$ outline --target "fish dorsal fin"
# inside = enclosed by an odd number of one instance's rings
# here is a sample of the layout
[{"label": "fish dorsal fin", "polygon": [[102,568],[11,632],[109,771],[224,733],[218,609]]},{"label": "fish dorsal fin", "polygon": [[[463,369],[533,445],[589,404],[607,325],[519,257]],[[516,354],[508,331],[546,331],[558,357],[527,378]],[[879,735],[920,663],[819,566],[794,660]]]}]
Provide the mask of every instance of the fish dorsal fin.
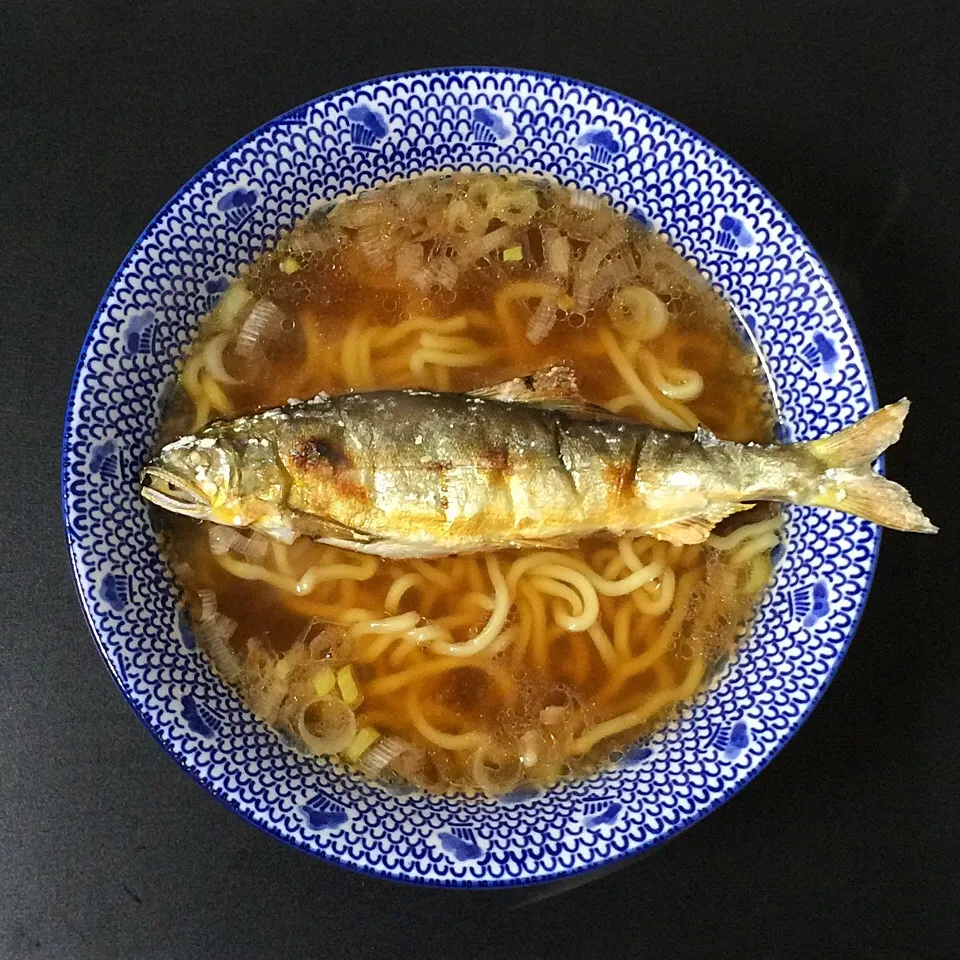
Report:
[{"label": "fish dorsal fin", "polygon": [[754,508],[754,503],[715,503],[693,516],[666,522],[649,530],[650,536],[676,544],[694,544],[703,542],[719,522],[732,514]]},{"label": "fish dorsal fin", "polygon": [[468,395],[503,402],[522,403],[542,408],[595,419],[616,419],[616,415],[602,407],[585,401],[579,392],[575,372],[565,365],[555,365],[543,370],[471,391]]},{"label": "fish dorsal fin", "polygon": [[698,445],[705,448],[717,446],[723,443],[712,431],[701,423],[697,426],[695,434],[695,440]]}]

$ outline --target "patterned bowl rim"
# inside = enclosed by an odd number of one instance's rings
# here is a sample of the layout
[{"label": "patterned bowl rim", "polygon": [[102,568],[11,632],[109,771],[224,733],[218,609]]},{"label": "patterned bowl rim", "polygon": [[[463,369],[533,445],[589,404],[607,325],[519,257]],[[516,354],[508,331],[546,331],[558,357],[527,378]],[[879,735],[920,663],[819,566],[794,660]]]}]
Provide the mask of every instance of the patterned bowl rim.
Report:
[{"label": "patterned bowl rim", "polygon": [[[812,697],[752,769],[742,772],[717,798],[692,813],[679,816],[677,824],[663,831],[651,840],[592,863],[581,864],[546,875],[525,877],[437,879],[364,866],[321,849],[310,848],[271,824],[261,823],[241,808],[228,791],[213,786],[200,771],[183,763],[162,731],[157,728],[110,661],[100,634],[101,627],[86,604],[81,587],[81,574],[69,527],[68,478],[69,447],[79,380],[99,323],[113,292],[142,243],[182,196],[239,148],[309,107],[336,97],[397,80],[457,75],[488,74],[556,81],[599,94],[613,101],[630,104],[686,133],[695,143],[725,160],[772,205],[785,224],[805,246],[809,256],[822,273],[820,279],[846,326],[862,368],[872,409],[879,405],[874,379],[857,326],[829,270],[808,238],[774,196],[741,164],[701,134],[667,114],[629,96],[594,83],[546,71],[510,67],[463,65],[421,68],[378,76],[329,91],[275,116],[226,147],[176,190],[138,235],[115,272],[99,302],[81,346],[68,393],[61,453],[61,512],[73,583],[86,622],[100,657],[118,689],[143,726],[174,762],[208,793],[242,819],[293,848],[331,864],[365,875],[412,885],[458,889],[496,889],[554,883],[595,871],[604,871],[627,860],[646,855],[709,815],[754,780],[790,741],[820,701],[844,659],[861,620],[875,577],[882,531],[876,527],[869,564],[856,611],[841,643],[835,644],[836,658]],[[880,474],[884,472],[883,456],[874,467]]]}]

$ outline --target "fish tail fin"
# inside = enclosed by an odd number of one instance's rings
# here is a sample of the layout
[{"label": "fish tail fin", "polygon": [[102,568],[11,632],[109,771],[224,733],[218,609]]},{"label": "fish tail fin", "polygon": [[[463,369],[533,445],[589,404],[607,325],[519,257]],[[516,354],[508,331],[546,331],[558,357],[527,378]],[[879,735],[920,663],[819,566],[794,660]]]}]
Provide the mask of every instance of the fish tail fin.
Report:
[{"label": "fish tail fin", "polygon": [[859,470],[831,469],[825,478],[827,482],[821,484],[818,494],[808,502],[813,505],[827,507],[856,515],[888,528],[909,532],[936,533],[938,529],[912,500],[910,494],[904,487],[873,472],[867,467]]},{"label": "fish tail fin", "polygon": [[887,448],[899,439],[910,401],[903,399],[870,414],[855,424],[830,436],[802,444],[803,449],[820,461],[825,469],[817,492],[809,502],[813,505],[827,507],[856,515],[886,527],[909,532],[936,533],[938,529],[912,500],[909,493],[904,487],[873,472],[871,465]]},{"label": "fish tail fin", "polygon": [[801,446],[828,467],[854,468],[860,466],[867,466],[877,459],[885,450],[899,439],[910,404],[909,400],[904,398],[896,403],[888,405],[868,415],[853,425],[826,437],[805,443]]}]

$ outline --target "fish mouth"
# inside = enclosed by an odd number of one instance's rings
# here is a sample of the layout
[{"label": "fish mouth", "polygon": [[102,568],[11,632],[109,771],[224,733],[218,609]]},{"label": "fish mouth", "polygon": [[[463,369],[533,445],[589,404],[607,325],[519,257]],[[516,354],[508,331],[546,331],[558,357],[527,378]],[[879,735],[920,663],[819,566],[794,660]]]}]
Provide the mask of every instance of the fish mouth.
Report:
[{"label": "fish mouth", "polygon": [[211,508],[210,502],[196,486],[172,471],[156,466],[145,466],[141,473],[141,495],[148,501],[162,508],[185,516],[202,519],[209,515]]}]

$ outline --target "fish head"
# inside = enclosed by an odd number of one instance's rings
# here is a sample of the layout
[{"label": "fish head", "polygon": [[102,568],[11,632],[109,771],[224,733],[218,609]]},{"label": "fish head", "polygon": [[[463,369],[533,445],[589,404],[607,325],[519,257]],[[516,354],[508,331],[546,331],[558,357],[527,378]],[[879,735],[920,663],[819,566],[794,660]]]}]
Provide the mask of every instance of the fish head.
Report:
[{"label": "fish head", "polygon": [[219,518],[236,498],[234,493],[238,472],[238,454],[234,446],[219,437],[202,435],[181,438],[166,445],[141,470],[141,494],[144,499],[166,510],[197,519],[216,519],[220,522],[234,523],[232,517]]}]

